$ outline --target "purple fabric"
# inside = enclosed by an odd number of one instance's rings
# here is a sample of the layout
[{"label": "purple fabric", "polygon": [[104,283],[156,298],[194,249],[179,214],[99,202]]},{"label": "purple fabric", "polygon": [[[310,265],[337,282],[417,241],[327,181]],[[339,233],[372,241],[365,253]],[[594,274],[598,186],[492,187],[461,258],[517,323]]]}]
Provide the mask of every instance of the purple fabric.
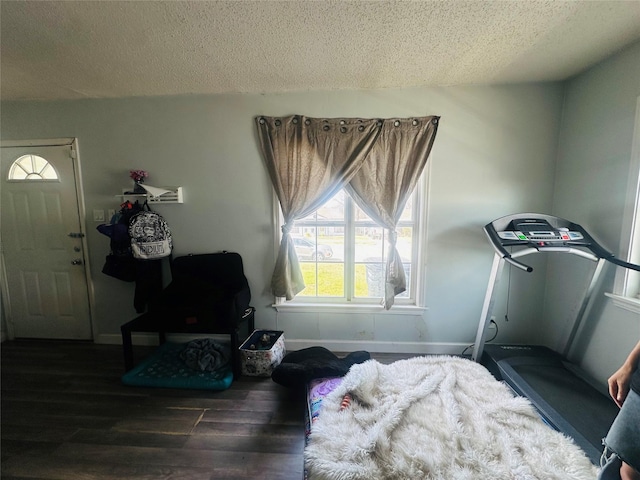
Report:
[{"label": "purple fabric", "polygon": [[310,382],[310,398],[324,397],[330,393],[338,386],[339,386],[342,380],[342,377],[338,377],[334,378],[317,379]]}]

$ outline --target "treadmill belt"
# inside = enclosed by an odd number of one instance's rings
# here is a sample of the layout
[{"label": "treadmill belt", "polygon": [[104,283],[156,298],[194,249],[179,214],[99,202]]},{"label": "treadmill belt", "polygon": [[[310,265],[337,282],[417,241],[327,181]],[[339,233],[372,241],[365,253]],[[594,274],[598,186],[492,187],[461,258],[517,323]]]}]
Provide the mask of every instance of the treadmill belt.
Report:
[{"label": "treadmill belt", "polygon": [[[565,368],[554,366],[546,366],[542,368],[535,365],[517,365],[512,367],[525,382],[568,423],[583,436],[594,446],[600,446],[602,438],[606,435],[617,413],[617,408],[614,403],[587,383]],[[549,422],[556,423],[555,418],[549,418]]]},{"label": "treadmill belt", "polygon": [[536,349],[534,355],[504,357],[496,362],[501,377],[517,394],[527,397],[538,411],[545,422],[555,429],[570,437],[582,448],[594,465],[598,465],[602,451],[602,440],[606,435],[618,412],[618,408],[614,402],[573,370],[567,367],[556,353],[544,354],[545,349]]}]

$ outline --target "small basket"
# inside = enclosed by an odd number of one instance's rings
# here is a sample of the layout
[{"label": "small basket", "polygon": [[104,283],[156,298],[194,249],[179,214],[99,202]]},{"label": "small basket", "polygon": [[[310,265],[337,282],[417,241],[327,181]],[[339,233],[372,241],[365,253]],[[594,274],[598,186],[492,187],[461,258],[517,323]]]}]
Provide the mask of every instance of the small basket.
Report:
[{"label": "small basket", "polygon": [[280,364],[286,352],[283,331],[263,330],[255,330],[243,344],[239,348],[241,355],[241,370],[243,375],[252,376],[262,376],[266,377],[270,376],[276,366]]}]

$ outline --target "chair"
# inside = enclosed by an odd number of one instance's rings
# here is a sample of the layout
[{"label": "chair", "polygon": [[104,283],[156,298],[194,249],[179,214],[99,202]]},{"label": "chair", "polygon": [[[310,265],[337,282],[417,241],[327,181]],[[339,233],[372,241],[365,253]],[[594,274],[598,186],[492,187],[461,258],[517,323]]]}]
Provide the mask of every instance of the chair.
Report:
[{"label": "chair", "polygon": [[249,305],[251,295],[249,286],[243,271],[242,257],[238,253],[222,252],[207,254],[189,255],[174,258],[171,263],[172,281],[162,292],[149,303],[148,312],[121,326],[125,369],[127,371],[134,367],[131,332],[158,332],[160,344],[166,342],[166,333],[211,334],[230,334],[232,368],[236,378],[241,374],[240,343],[240,328],[246,321],[246,338],[254,331],[254,308]]}]

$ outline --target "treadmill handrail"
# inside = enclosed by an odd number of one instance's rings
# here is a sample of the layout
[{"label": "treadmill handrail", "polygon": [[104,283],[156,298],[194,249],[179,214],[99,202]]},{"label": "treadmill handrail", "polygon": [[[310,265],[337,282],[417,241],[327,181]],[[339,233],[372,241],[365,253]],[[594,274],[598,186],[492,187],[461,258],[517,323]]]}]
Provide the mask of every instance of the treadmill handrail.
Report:
[{"label": "treadmill handrail", "polygon": [[577,255],[590,260],[596,262],[600,259],[593,254],[588,252],[571,247],[556,247],[554,246],[548,247],[531,247],[512,253],[511,256],[512,258],[516,258],[528,255],[533,253],[548,252],[555,252],[572,254]]},{"label": "treadmill handrail", "polygon": [[530,273],[533,271],[533,267],[529,266],[525,264],[515,260],[510,255],[508,256],[503,257],[505,261],[518,268]]},{"label": "treadmill handrail", "polygon": [[498,254],[507,262],[518,268],[519,268],[529,273],[533,271],[532,267],[520,262],[513,259],[511,254],[503,247],[500,239],[492,223],[488,223],[484,228],[485,232],[489,238],[491,244]]},{"label": "treadmill handrail", "polygon": [[599,261],[599,257],[591,253],[571,247],[542,247],[537,250],[542,251],[555,252],[572,254],[577,255],[595,262]]},{"label": "treadmill handrail", "polygon": [[616,265],[620,266],[624,268],[631,269],[636,271],[640,271],[640,265],[633,264],[622,260],[617,258],[618,257],[613,257],[605,259],[612,263]]}]

